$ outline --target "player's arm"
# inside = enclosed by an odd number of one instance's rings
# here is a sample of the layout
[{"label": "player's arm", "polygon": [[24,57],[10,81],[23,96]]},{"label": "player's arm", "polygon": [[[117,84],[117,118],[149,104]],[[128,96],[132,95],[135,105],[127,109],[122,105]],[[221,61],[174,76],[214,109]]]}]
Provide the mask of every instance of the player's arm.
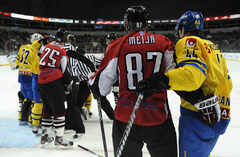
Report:
[{"label": "player's arm", "polygon": [[[91,78],[89,82],[89,85],[95,99],[97,99],[102,96],[105,96],[111,93],[111,88],[118,78],[117,73],[117,58],[105,57],[104,57],[100,65],[98,70]],[[101,74],[104,73],[104,75]]]},{"label": "player's arm", "polygon": [[233,87],[232,80],[229,74],[227,66],[226,61],[223,55],[221,53],[221,57],[223,62],[225,77],[227,82],[229,89],[228,87],[229,92],[227,93],[230,93],[231,92]]},{"label": "player's arm", "polygon": [[206,77],[207,73],[207,67],[205,61],[202,56],[202,51],[205,50],[198,45],[201,45],[200,41],[196,40],[196,47],[187,47],[186,44],[187,40],[188,42],[188,38],[183,38],[176,44],[175,48],[176,60],[178,68],[176,69],[171,70],[166,73],[166,75],[169,79],[169,82],[170,90],[188,91],[192,91],[198,89],[202,84]]},{"label": "player's arm", "polygon": [[[136,87],[137,95],[138,93],[139,92],[152,90],[154,89],[155,91],[163,89],[168,89],[180,91],[192,91],[196,90],[200,87],[206,76],[207,71],[206,69],[207,67],[202,57],[201,59],[201,50],[198,46],[194,49],[191,47],[186,47],[185,45],[186,39],[182,38],[176,45],[175,48],[176,60],[178,67],[178,68],[171,70],[170,69],[167,73],[157,72],[155,73],[149,77],[139,82]],[[151,93],[154,94],[154,92]]]},{"label": "player's arm", "polygon": [[43,50],[45,46],[42,44],[44,44],[43,39],[39,39],[41,40],[37,40],[32,43],[32,50],[39,56],[37,57],[41,57],[41,52],[43,51],[40,51],[40,49]]},{"label": "player's arm", "polygon": [[65,93],[68,94],[71,92],[72,88],[73,81],[71,75],[67,69],[67,56],[62,56],[60,63],[60,68],[62,72],[63,77],[61,78],[63,78],[63,82],[65,87]]}]

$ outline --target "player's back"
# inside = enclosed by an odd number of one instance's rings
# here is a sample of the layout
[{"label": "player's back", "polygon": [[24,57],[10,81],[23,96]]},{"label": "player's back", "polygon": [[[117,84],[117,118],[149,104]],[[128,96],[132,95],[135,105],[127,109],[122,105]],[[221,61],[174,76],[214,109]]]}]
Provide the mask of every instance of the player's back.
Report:
[{"label": "player's back", "polygon": [[32,46],[28,44],[26,45],[22,45],[19,50],[18,55],[16,57],[16,65],[20,66],[19,67],[19,82],[22,83],[31,82],[32,71],[31,73],[31,71],[33,62],[36,56],[31,47]]},{"label": "player's back", "polygon": [[[45,49],[43,51],[40,59],[39,68],[40,69],[39,82],[40,83],[42,84],[51,82],[58,79],[62,77],[62,72],[60,68],[60,63],[62,58],[65,57],[67,58],[66,54],[66,50],[57,42],[53,41],[46,45]],[[63,64],[68,64],[64,62]],[[66,60],[67,62],[67,59]]]},{"label": "player's back", "polygon": [[[136,83],[143,79],[147,78],[157,71],[166,72],[165,68],[166,69],[171,68],[169,67],[173,65],[166,65],[165,63],[166,59],[173,58],[173,48],[174,44],[170,40],[164,36],[156,34],[152,34],[140,31],[141,32],[134,32],[127,35],[125,39],[119,38],[118,44],[123,40],[125,40],[120,50],[118,61],[118,66],[120,70],[120,81],[121,79],[120,86],[125,88],[120,91],[120,95],[124,95],[129,93],[130,90],[134,95],[135,93]],[[170,51],[172,51],[171,56],[165,53]]]},{"label": "player's back", "polygon": [[[129,119],[127,115],[131,115],[132,110],[131,109],[134,105],[136,101],[137,97],[135,93],[136,83],[150,76],[154,73],[158,71],[165,72],[171,68],[175,67],[175,63],[172,62],[173,58],[173,50],[174,44],[167,38],[161,35],[157,34],[152,34],[141,31],[135,31],[114,41],[109,47],[107,51],[103,56],[113,58],[118,62],[117,66],[119,73],[119,95],[118,106],[115,113],[117,119],[126,123]],[[170,116],[167,105],[167,93],[165,89],[158,92],[151,97],[143,100],[140,106],[138,113],[140,115],[145,114],[149,119],[147,120],[143,118],[146,116],[137,116],[134,123],[145,126],[156,125],[161,124],[167,118]],[[122,114],[123,111],[126,114]]]}]

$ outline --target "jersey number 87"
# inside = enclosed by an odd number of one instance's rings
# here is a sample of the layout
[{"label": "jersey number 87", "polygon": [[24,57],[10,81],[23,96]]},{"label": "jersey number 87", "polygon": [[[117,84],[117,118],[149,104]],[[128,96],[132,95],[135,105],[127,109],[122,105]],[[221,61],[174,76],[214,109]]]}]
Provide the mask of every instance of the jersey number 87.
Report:
[{"label": "jersey number 87", "polygon": [[146,59],[147,60],[143,61],[143,57],[141,53],[139,52],[135,52],[126,54],[125,58],[127,74],[128,90],[135,90],[136,88],[136,83],[144,79],[144,75],[143,70],[144,63],[147,64],[147,62],[154,62],[153,67],[148,70],[153,69],[153,71],[152,73],[158,72],[160,69],[162,62],[163,53],[159,51],[160,52],[146,52]]}]

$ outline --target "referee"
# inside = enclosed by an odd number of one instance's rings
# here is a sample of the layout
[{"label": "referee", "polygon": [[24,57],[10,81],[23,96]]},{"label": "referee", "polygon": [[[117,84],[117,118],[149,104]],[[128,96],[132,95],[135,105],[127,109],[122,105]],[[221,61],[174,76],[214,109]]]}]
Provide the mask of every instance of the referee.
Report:
[{"label": "referee", "polygon": [[[88,85],[88,74],[92,72],[91,71],[90,68],[80,61],[79,62],[78,67],[77,69],[79,74],[78,77],[80,81],[80,84],[78,93],[77,102],[79,106],[80,110],[82,108],[84,104],[91,92]],[[101,106],[102,108],[109,118],[109,119],[113,120],[115,116],[113,109],[110,104],[106,97],[101,97],[100,100],[102,105]],[[78,47],[76,51],[80,53],[90,60],[95,66],[96,69],[100,64],[101,62],[101,59],[96,57],[95,55],[90,55],[92,54],[85,55],[85,50],[80,47]]]},{"label": "referee", "polygon": [[[66,114],[66,119],[65,130],[73,130],[77,133],[73,136],[74,139],[80,137],[80,133],[81,134],[85,133],[85,127],[82,120],[79,108],[78,107],[77,100],[77,96],[79,88],[79,84],[78,73],[77,74],[78,66],[77,67],[78,62],[79,61],[73,58],[69,57],[68,62],[68,70],[71,75],[74,82],[73,81],[72,91],[68,94],[66,95],[67,99],[68,106]],[[66,41],[63,47],[66,51],[71,50],[76,51],[75,47],[73,45],[75,44],[76,40],[73,34],[68,34],[66,38]]]}]

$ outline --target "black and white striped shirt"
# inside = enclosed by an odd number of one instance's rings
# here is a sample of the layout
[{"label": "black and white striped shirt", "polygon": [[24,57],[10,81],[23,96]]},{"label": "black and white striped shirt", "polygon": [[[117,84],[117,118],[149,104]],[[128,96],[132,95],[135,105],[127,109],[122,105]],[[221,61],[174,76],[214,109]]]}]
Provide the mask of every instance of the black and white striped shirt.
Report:
[{"label": "black and white striped shirt", "polygon": [[[79,62],[77,70],[78,68],[78,77],[81,83],[81,81],[84,81],[88,79],[88,77],[87,77],[90,72],[91,72],[90,68],[85,65],[85,64],[80,61]],[[96,67],[98,67],[100,65],[101,59],[93,55],[89,54],[90,55],[85,55],[85,57],[89,59],[95,66]]]},{"label": "black and white striped shirt", "polygon": [[[72,77],[73,76],[78,76],[78,71],[77,69],[78,65],[77,67],[78,63],[78,60],[71,57],[69,57],[68,62],[68,70]],[[63,47],[66,51],[71,50],[76,51],[75,47],[71,44],[69,43],[65,43]]]}]

